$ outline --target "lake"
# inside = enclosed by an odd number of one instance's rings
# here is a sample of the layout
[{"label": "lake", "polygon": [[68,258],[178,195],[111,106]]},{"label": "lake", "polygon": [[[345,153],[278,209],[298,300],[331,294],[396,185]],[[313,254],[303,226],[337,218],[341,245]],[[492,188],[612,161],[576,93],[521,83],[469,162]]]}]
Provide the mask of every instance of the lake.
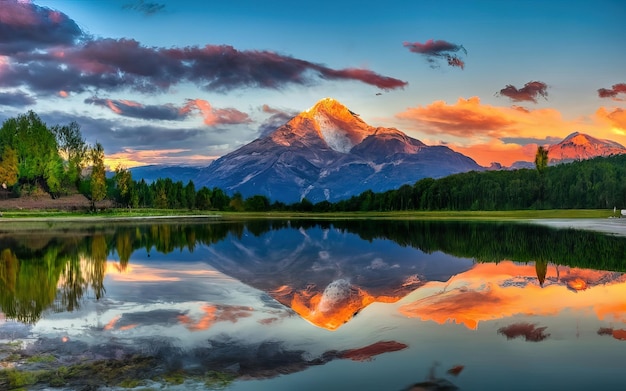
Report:
[{"label": "lake", "polygon": [[131,389],[158,390],[418,390],[623,389],[626,381],[626,238],[601,233],[520,223],[358,220],[267,220],[231,221],[203,220],[87,224],[51,223],[41,228],[17,229],[0,226],[0,368],[0,388],[91,390]]}]

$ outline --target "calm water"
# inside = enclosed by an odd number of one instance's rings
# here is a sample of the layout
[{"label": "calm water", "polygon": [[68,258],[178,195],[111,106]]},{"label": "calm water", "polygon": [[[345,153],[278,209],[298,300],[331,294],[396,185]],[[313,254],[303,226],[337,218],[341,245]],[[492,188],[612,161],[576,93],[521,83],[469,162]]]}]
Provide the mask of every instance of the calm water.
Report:
[{"label": "calm water", "polygon": [[[517,224],[399,221],[293,221],[210,222],[62,227],[51,225],[42,230],[0,231],[0,365],[20,369],[57,371],[66,389],[111,389],[122,380],[133,380],[138,389],[319,390],[404,390],[417,383],[437,389],[486,390],[585,389],[622,390],[626,381],[626,238],[596,233]],[[76,368],[77,363],[97,363],[118,368],[114,380],[95,367],[82,366],[82,376],[73,376],[58,367]],[[45,389],[51,381],[45,379],[30,388]]]}]

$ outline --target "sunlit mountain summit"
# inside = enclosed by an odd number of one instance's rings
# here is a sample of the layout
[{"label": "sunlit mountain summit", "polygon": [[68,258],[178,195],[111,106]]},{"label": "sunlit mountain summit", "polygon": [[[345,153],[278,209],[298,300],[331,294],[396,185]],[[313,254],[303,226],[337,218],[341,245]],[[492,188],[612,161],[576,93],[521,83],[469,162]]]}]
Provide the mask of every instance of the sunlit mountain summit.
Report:
[{"label": "sunlit mountain summit", "polygon": [[428,146],[396,129],[370,126],[355,113],[333,98],[324,98],[265,137],[260,138],[220,158],[201,172],[194,181],[196,185],[221,188],[230,193],[240,192],[245,198],[257,194],[268,196],[272,201],[297,202],[305,198],[312,202],[340,200],[370,190],[378,192],[397,188],[405,184],[412,184],[425,177],[437,178],[455,173],[484,169],[472,159],[443,146]]},{"label": "sunlit mountain summit", "polygon": [[626,153],[626,148],[615,141],[599,139],[583,133],[574,132],[557,144],[551,145],[548,149],[548,157],[550,163],[562,163],[593,158],[600,156],[608,156]]}]

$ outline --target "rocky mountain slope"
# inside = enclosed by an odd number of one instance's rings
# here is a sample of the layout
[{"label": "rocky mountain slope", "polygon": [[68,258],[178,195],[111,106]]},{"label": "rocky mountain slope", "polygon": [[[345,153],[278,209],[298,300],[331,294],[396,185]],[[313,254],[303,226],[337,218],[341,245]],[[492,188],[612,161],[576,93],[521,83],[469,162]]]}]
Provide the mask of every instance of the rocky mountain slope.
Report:
[{"label": "rocky mountain slope", "polygon": [[613,141],[600,139],[595,138],[586,134],[575,132],[568,136],[560,143],[550,146],[548,150],[548,155],[549,163],[553,164],[569,162],[577,160],[582,160],[602,156],[607,156],[626,153],[625,147]]},{"label": "rocky mountain slope", "polygon": [[257,194],[265,195],[272,200],[290,203],[300,201],[303,197],[315,203],[324,200],[335,201],[359,194],[368,189],[378,192],[396,188],[404,184],[412,184],[425,177],[442,177],[454,173],[484,169],[473,160],[444,146],[428,146],[396,129],[369,126],[356,114],[334,99],[326,98],[295,117],[264,138],[260,138],[218,159],[200,173],[194,180],[197,186],[219,187],[230,193],[239,192],[245,197]]}]

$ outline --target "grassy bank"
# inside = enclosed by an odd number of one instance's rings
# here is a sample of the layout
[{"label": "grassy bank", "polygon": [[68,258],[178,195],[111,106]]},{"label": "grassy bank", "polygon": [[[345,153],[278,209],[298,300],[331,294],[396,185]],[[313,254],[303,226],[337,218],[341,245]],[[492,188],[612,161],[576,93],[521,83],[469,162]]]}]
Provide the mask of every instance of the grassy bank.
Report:
[{"label": "grassy bank", "polygon": [[613,215],[613,210],[595,209],[524,210],[510,211],[414,211],[392,212],[352,212],[330,213],[280,212],[233,212],[160,209],[109,209],[103,212],[93,213],[58,211],[21,210],[3,212],[2,222],[37,220],[43,221],[52,220],[67,220],[76,221],[99,220],[117,220],[159,218],[197,218],[208,217],[227,219],[284,218],[331,219],[415,219],[426,220],[430,219],[443,220],[500,220],[578,218],[607,218]]}]

